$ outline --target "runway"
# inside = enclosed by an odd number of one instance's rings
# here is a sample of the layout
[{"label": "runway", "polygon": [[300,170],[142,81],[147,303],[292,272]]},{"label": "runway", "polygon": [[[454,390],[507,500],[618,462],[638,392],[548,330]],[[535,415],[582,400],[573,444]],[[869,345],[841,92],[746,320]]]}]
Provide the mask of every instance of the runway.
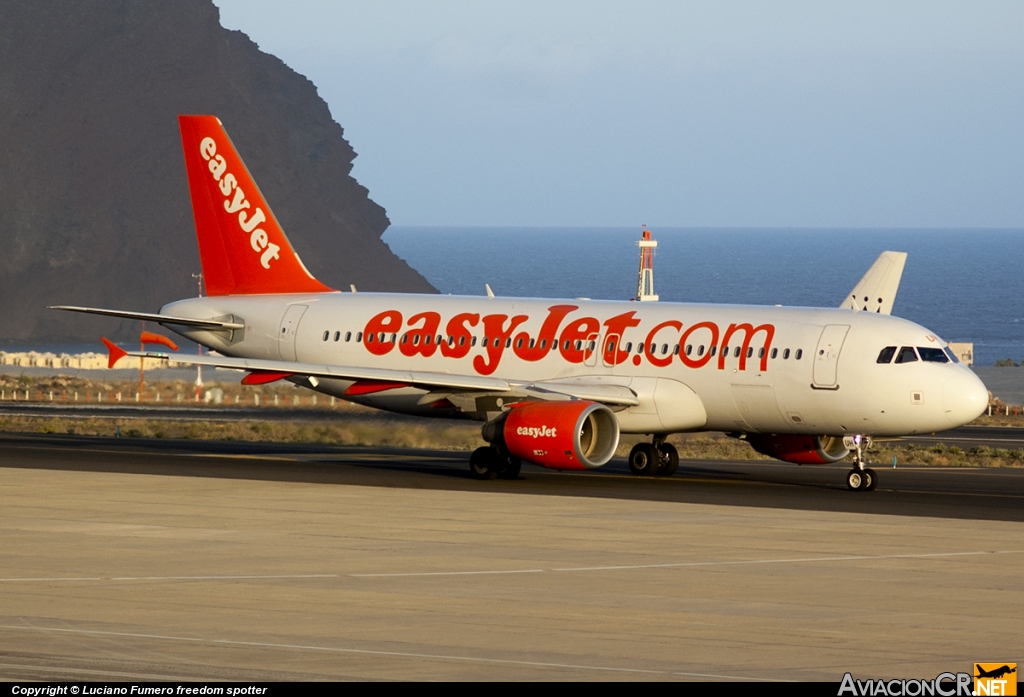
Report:
[{"label": "runway", "polygon": [[846,670],[858,677],[933,677],[943,670],[969,670],[972,661],[1017,660],[1017,620],[1024,611],[1023,471],[932,468],[885,469],[875,493],[846,492],[842,467],[808,468],[765,462],[686,462],[672,479],[635,479],[620,461],[592,474],[561,474],[527,466],[518,482],[469,480],[463,452],[3,435],[0,439],[0,675],[5,679],[266,679],[839,680]]}]

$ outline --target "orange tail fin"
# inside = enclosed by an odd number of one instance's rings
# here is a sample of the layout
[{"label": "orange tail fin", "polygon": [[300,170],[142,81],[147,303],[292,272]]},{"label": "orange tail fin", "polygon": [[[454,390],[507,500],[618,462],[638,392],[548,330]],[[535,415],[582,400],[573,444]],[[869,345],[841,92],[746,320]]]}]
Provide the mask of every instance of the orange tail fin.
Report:
[{"label": "orange tail fin", "polygon": [[208,295],[284,293],[316,293],[333,291],[310,274],[293,249],[219,120],[215,116],[180,115],[179,120],[205,285]]}]

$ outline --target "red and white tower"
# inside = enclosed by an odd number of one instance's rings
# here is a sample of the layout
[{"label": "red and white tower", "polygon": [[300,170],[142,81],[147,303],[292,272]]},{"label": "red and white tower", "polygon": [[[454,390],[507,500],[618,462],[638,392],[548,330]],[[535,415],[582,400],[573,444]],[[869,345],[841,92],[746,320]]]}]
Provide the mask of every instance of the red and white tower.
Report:
[{"label": "red and white tower", "polygon": [[658,243],[652,239],[651,232],[644,226],[642,238],[638,243],[640,250],[640,262],[638,276],[638,283],[636,301],[658,301],[659,296],[654,293],[653,270],[653,261],[654,251]]}]

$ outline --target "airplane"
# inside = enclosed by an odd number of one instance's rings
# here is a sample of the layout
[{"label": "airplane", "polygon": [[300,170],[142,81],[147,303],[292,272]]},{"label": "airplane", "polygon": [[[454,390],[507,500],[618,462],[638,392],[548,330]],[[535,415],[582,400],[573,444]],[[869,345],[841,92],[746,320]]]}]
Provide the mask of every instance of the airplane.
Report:
[{"label": "airplane", "polygon": [[979,664],[976,664],[977,674],[973,677],[980,678],[989,678],[998,679],[1010,674],[1016,672],[1016,667],[1011,668],[1009,665],[1005,664],[990,671],[987,671],[981,668]]},{"label": "airplane", "polygon": [[[675,432],[722,431],[746,440],[756,451],[790,463],[827,465],[855,454],[845,482],[850,490],[871,491],[879,483],[864,454],[872,439],[945,430],[971,422],[988,407],[987,388],[932,331],[890,314],[907,255],[885,251],[838,309],[770,306],[522,298],[480,297],[336,291],[320,282],[304,267],[218,118],[208,115],[180,115],[179,120],[206,295],[172,302],[154,313],[67,306],[56,309],[156,322],[216,352],[198,356],[173,355],[176,362],[246,370],[242,383],[252,385],[282,380],[356,403],[400,413],[481,421],[484,442],[469,458],[470,473],[479,479],[519,478],[522,462],[558,470],[592,470],[611,461],[622,433],[651,435],[632,449],[627,462],[634,475],[670,476],[678,468],[678,452],[665,438]],[[112,367],[124,355],[170,359],[166,352],[125,351],[105,339]]]}]

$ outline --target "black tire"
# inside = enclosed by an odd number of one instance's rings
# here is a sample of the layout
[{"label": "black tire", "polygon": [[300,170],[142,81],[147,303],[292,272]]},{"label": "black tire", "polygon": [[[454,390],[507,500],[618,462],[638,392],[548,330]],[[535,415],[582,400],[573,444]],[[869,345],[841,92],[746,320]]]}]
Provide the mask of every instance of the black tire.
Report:
[{"label": "black tire", "polygon": [[497,468],[498,460],[498,454],[493,448],[485,446],[475,449],[470,458],[470,470],[471,474],[475,479],[482,480],[487,480],[494,479],[498,474]]},{"label": "black tire", "polygon": [[631,451],[629,457],[629,467],[633,474],[640,476],[650,476],[656,474],[659,468],[661,459],[660,455],[652,443],[638,443]]},{"label": "black tire", "polygon": [[847,473],[847,484],[849,489],[854,491],[863,489],[865,482],[865,478],[860,470],[854,469]]},{"label": "black tire", "polygon": [[520,458],[510,455],[505,455],[505,465],[498,474],[499,479],[514,480],[519,478],[521,470],[521,462]]},{"label": "black tire", "polygon": [[666,477],[671,476],[677,471],[679,463],[679,457],[677,449],[672,445],[664,441],[658,448],[661,454],[662,458],[661,466],[656,473],[657,476],[662,476]]},{"label": "black tire", "polygon": [[876,473],[873,469],[867,468],[863,472],[867,478],[867,482],[864,488],[867,491],[872,491],[876,489],[878,482],[878,477]]}]

